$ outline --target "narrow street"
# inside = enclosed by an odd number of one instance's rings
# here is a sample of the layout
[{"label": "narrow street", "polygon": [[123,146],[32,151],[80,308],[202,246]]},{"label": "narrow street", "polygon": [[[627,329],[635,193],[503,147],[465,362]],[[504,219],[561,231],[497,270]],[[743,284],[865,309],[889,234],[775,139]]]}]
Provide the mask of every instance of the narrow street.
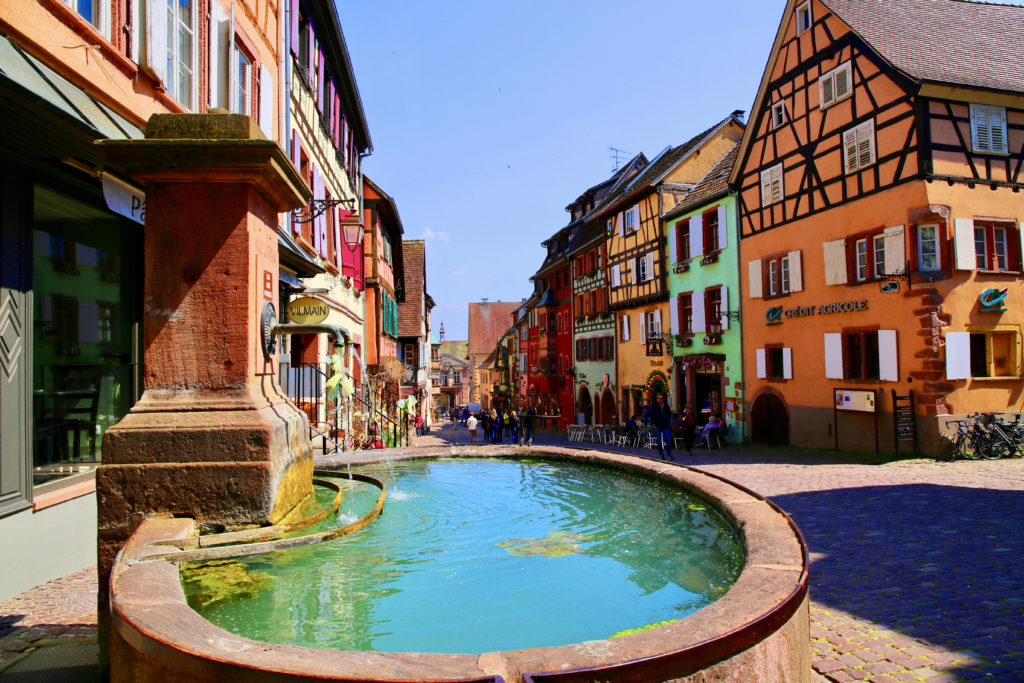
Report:
[{"label": "narrow street", "polygon": [[[717,451],[696,450],[691,457],[675,452],[676,462],[728,478],[767,496],[791,514],[806,537],[811,555],[813,681],[893,681],[1024,680],[1024,570],[1018,560],[1024,553],[1024,460],[961,462],[906,460],[877,465],[857,463],[857,457],[810,450],[739,447]],[[74,680],[94,680],[94,672],[75,659],[94,650],[96,576],[94,568],[49,583],[0,603],[0,672],[26,676],[17,680],[50,680],[39,667],[63,665]],[[447,425],[415,440],[416,447],[468,444],[467,430]],[[571,444],[561,435],[542,431],[534,444],[595,448],[593,444]],[[380,455],[372,450],[351,454],[352,464]],[[653,453],[642,449],[613,449],[644,457]],[[32,666],[40,677],[29,678]]]}]

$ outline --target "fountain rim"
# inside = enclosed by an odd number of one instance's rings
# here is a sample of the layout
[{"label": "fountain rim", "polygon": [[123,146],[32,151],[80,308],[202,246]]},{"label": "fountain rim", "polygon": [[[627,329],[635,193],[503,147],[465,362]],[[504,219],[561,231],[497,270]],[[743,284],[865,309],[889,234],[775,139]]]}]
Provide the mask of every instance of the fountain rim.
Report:
[{"label": "fountain rim", "polygon": [[[716,601],[679,621],[612,640],[474,655],[468,654],[349,652],[264,643],[243,638],[212,625],[186,605],[175,564],[165,559],[142,560],[160,552],[153,543],[174,541],[195,532],[192,519],[152,519],[144,522],[126,545],[111,577],[112,626],[117,636],[161,660],[177,662],[173,668],[216,667],[268,669],[278,675],[364,681],[474,681],[521,680],[533,683],[592,680],[594,676],[631,678],[699,670],[757,645],[790,621],[807,599],[809,557],[803,535],[785,512],[759,494],[714,474],[677,465],[609,452],[552,447],[486,447],[395,449],[367,454],[356,464],[415,459],[500,457],[578,460],[653,476],[697,495],[721,513],[734,526],[747,554],[744,567],[733,586]],[[345,459],[317,458],[317,470],[345,467]]]}]

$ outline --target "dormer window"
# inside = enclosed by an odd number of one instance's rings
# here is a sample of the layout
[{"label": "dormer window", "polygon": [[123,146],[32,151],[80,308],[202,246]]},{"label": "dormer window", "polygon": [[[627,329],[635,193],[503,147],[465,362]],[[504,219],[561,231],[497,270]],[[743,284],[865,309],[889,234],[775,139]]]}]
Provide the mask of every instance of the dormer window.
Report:
[{"label": "dormer window", "polygon": [[784,103],[780,101],[772,105],[771,110],[771,116],[772,128],[778,128],[786,122],[786,115]]},{"label": "dormer window", "polygon": [[799,5],[796,9],[797,34],[799,34],[804,32],[810,28],[812,23],[812,18],[810,2],[808,1]]}]

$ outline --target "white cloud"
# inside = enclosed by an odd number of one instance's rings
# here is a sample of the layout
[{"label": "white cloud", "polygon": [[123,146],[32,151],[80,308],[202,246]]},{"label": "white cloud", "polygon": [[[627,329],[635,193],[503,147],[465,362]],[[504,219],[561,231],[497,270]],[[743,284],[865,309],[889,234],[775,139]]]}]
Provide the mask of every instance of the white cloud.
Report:
[{"label": "white cloud", "polygon": [[424,239],[430,240],[431,239],[436,239],[445,243],[450,243],[451,239],[450,235],[444,231],[435,231],[427,227],[424,232]]}]

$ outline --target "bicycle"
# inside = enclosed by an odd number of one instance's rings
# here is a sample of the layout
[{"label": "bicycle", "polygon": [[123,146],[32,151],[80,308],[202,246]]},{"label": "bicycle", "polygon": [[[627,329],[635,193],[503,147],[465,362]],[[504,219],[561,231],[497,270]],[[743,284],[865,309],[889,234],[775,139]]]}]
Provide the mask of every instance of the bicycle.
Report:
[{"label": "bicycle", "polygon": [[957,431],[952,439],[953,443],[952,460],[959,458],[969,460],[976,460],[982,457],[982,450],[987,440],[983,432],[978,425],[974,416],[968,416],[967,420],[946,420],[946,428],[955,427]]},{"label": "bicycle", "polygon": [[981,455],[987,459],[998,459],[1008,455],[1015,456],[1019,454],[1022,440],[1021,435],[1020,414],[1016,414],[1014,423],[1010,423],[998,418],[994,415],[988,414],[983,417],[981,421],[988,434],[988,441]]}]

